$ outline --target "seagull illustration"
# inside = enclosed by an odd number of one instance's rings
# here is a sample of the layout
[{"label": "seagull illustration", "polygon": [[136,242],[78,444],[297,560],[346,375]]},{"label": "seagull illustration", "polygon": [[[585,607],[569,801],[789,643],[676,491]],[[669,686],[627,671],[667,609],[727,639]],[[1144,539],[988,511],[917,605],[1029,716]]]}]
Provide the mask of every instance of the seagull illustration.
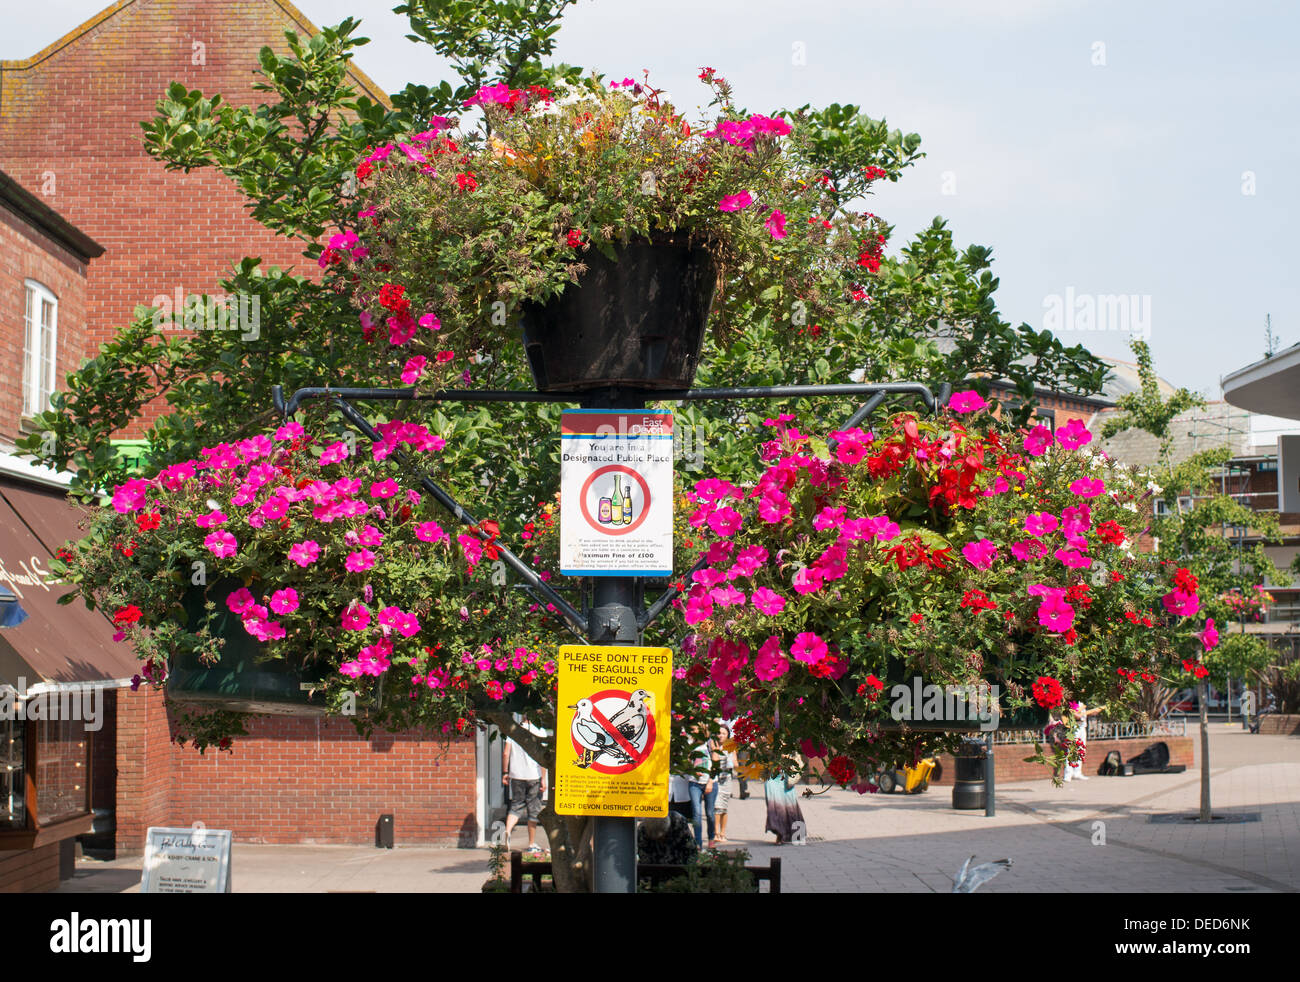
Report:
[{"label": "seagull illustration", "polygon": [[608,754],[620,763],[632,763],[632,758],[620,747],[614,739],[592,716],[593,704],[591,700],[583,698],[569,708],[577,710],[572,726],[572,734],[577,743],[584,748],[583,757],[576,763],[580,767],[588,767],[603,755]]},{"label": "seagull illustration", "polygon": [[965,861],[954,883],[952,893],[971,893],[1006,869],[1011,867],[1012,861],[1006,858],[979,865],[971,868],[970,864],[976,856],[972,855]]},{"label": "seagull illustration", "polygon": [[609,722],[627,741],[635,746],[646,730],[648,714],[645,701],[654,697],[645,689],[637,689],[630,697],[627,704],[612,715]]}]

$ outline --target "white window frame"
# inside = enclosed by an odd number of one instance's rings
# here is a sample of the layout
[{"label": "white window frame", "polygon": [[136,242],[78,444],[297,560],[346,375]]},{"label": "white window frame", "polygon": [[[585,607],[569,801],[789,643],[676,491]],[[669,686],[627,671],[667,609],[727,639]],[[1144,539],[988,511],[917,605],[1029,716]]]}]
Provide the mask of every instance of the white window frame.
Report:
[{"label": "white window frame", "polygon": [[[47,286],[35,280],[27,279],[25,285],[23,380],[23,418],[30,419],[50,408],[49,400],[56,388],[57,380],[58,334],[58,298]],[[49,305],[50,314],[48,326],[40,315],[45,304]]]}]

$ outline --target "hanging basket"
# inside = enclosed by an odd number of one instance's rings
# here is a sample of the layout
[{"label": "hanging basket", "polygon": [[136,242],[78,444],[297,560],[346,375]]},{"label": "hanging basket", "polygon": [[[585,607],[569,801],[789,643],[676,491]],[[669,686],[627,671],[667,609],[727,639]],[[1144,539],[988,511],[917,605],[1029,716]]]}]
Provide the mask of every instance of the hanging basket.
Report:
[{"label": "hanging basket", "polygon": [[313,698],[303,685],[321,687],[327,671],[321,662],[299,667],[266,655],[267,645],[248,634],[238,616],[229,611],[225,599],[243,585],[239,580],[224,579],[206,588],[192,586],[182,602],[190,625],[203,621],[205,599],[213,599],[217,607],[209,626],[211,632],[225,641],[219,661],[210,665],[204,664],[191,652],[172,658],[166,684],[168,697],[173,701],[198,707],[237,712],[297,716],[320,716],[326,713],[322,697],[318,694]]},{"label": "hanging basket", "polygon": [[547,303],[524,305],[521,318],[524,346],[538,391],[578,391],[611,387],[653,390],[688,389],[693,380],[717,282],[717,265],[705,248],[670,242],[634,242],[616,248],[617,262],[592,249],[583,259],[588,268],[578,282]]}]

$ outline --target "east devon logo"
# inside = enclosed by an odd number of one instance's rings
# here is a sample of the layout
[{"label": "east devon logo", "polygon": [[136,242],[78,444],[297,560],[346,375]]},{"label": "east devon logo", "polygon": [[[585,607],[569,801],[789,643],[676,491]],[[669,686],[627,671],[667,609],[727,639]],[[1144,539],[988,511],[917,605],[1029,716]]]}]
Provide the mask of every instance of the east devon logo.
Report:
[{"label": "east devon logo", "polygon": [[567,707],[576,710],[571,726],[572,747],[577,757],[576,766],[605,774],[621,774],[635,769],[648,758],[654,747],[656,731],[653,713],[649,705],[653,697],[647,690],[603,689]]}]

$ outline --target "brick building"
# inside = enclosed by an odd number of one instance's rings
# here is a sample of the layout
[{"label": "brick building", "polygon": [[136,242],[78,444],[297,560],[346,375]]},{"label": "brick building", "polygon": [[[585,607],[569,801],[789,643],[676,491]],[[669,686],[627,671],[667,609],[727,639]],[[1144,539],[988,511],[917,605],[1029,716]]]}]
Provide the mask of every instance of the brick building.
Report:
[{"label": "brick building", "polygon": [[[14,193],[45,209],[99,253],[91,268],[72,269],[68,242],[20,270],[10,260],[14,221],[0,222],[3,343],[11,356],[0,361],[0,452],[9,460],[22,423],[23,294],[14,286],[17,277],[43,284],[58,306],[57,365],[45,390],[28,383],[29,401],[48,399],[49,390],[128,320],[137,305],[152,305],[154,297],[216,292],[217,282],[244,256],[263,256],[263,263],[313,273],[298,244],[275,235],[248,217],[245,199],[224,176],[214,171],[170,172],[143,151],[139,122],[153,117],[156,102],[174,80],[237,104],[255,104],[265,97],[253,89],[258,51],[265,45],[284,51],[286,28],[310,37],[317,29],[288,0],[120,0],[28,59],[0,62],[0,167]],[[474,844],[482,838],[491,783],[485,742],[468,739],[445,746],[411,733],[361,739],[346,720],[255,718],[233,754],[199,754],[172,745],[168,715],[160,694],[121,688],[108,697],[103,735],[96,741],[93,798],[100,819],[95,843],[136,852],[149,825],[205,825],[232,829],[238,841],[350,843],[372,842],[379,814],[394,813],[398,843]],[[350,81],[363,94],[387,105],[387,97],[355,66]]]}]

